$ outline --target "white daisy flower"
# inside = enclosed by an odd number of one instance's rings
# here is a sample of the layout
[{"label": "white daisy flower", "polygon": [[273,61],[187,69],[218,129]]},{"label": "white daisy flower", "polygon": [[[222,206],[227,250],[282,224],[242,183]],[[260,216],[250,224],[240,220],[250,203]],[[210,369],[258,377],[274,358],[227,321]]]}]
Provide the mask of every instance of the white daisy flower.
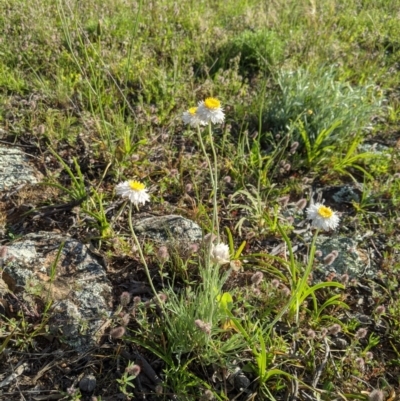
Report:
[{"label": "white daisy flower", "polygon": [[150,201],[150,197],[144,184],[139,182],[135,180],[131,180],[120,183],[116,187],[116,193],[124,198],[128,198],[136,207],[140,204],[145,204],[146,201]]},{"label": "white daisy flower", "polygon": [[229,246],[225,244],[221,243],[219,243],[219,244],[211,246],[210,257],[211,255],[211,261],[216,264],[222,265],[230,262]]},{"label": "white daisy flower", "polygon": [[313,204],[306,210],[308,219],[312,220],[312,225],[317,228],[327,231],[331,229],[335,229],[339,223],[339,217],[336,212],[329,207],[325,206],[320,203]]},{"label": "white daisy flower", "polygon": [[207,122],[201,120],[197,114],[197,111],[198,107],[191,107],[191,108],[183,113],[182,118],[184,124],[189,125],[192,127],[196,127],[200,125],[207,125]]},{"label": "white daisy flower", "polygon": [[223,122],[225,117],[220,101],[218,99],[210,97],[203,101],[199,102],[197,112],[198,118],[202,121],[206,123],[212,122],[214,124]]}]

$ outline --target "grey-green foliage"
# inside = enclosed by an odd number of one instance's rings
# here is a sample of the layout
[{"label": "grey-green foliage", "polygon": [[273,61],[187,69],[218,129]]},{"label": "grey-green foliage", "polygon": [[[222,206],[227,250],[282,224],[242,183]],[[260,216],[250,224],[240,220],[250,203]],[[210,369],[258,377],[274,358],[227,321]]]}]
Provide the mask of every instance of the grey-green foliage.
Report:
[{"label": "grey-green foliage", "polygon": [[223,45],[219,52],[216,67],[217,69],[221,68],[225,69],[229,68],[229,61],[240,55],[240,72],[244,75],[258,71],[265,71],[283,60],[285,44],[278,36],[275,32],[267,29],[262,29],[256,31],[246,30],[240,33]]},{"label": "grey-green foliage", "polygon": [[313,71],[305,69],[300,69],[294,72],[283,71],[278,74],[277,81],[279,89],[273,97],[267,98],[263,115],[263,125],[265,130],[275,134],[290,132],[292,136],[292,141],[298,141],[304,143],[298,127],[303,126],[309,140],[312,145],[321,132],[335,127],[324,139],[324,146],[346,140],[354,133],[359,133],[370,124],[373,116],[378,112],[382,102],[375,90],[373,85],[353,86],[347,82],[342,82],[338,79],[334,66]]}]

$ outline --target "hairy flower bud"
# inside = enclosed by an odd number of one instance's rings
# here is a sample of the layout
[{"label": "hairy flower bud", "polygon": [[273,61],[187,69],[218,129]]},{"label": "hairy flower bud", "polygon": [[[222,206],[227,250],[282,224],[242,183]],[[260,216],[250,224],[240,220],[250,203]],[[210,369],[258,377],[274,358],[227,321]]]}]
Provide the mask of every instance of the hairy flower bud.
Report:
[{"label": "hairy flower bud", "polygon": [[363,358],[359,357],[355,359],[355,363],[357,367],[360,371],[363,371],[365,367],[365,362]]},{"label": "hairy flower bud", "polygon": [[334,324],[328,328],[328,333],[331,335],[337,335],[340,331],[341,333],[341,326],[338,324]]},{"label": "hairy flower bud", "polygon": [[355,334],[355,338],[357,339],[360,339],[365,338],[368,332],[367,329],[363,328],[359,328]]},{"label": "hairy flower bud", "polygon": [[303,198],[301,199],[300,200],[296,202],[295,206],[297,210],[303,210],[307,205],[307,200]]},{"label": "hairy flower bud", "polygon": [[207,334],[210,334],[211,332],[211,325],[210,323],[206,323],[204,322],[200,319],[196,319],[194,323],[200,330]]},{"label": "hairy flower bud", "polygon": [[333,250],[332,252],[325,256],[324,261],[324,262],[326,265],[330,265],[335,261],[339,254],[340,253],[336,250]]},{"label": "hairy flower bud", "polygon": [[286,195],[288,196],[284,196],[278,199],[278,203],[283,207],[286,207],[290,199],[290,196]]},{"label": "hairy flower bud", "polygon": [[271,282],[272,287],[275,288],[279,288],[280,284],[281,284],[279,280],[277,279],[273,279]]},{"label": "hairy flower bud", "polygon": [[161,246],[157,251],[157,257],[160,261],[161,263],[165,263],[169,258],[169,254],[168,250],[166,246]]},{"label": "hairy flower bud", "polygon": [[135,376],[136,377],[140,374],[141,370],[141,368],[140,366],[136,364],[132,364],[130,363],[125,369],[125,371],[131,375]]},{"label": "hairy flower bud", "polygon": [[299,146],[299,142],[295,141],[297,142],[293,142],[293,144],[292,144],[289,152],[292,154],[294,154],[297,150]]},{"label": "hairy flower bud", "polygon": [[263,278],[264,277],[262,272],[257,272],[251,276],[251,281],[255,286],[257,286],[262,282]]},{"label": "hairy flower bud", "polygon": [[384,401],[385,397],[384,398],[384,393],[380,390],[378,389],[376,389],[372,391],[368,396],[369,401]]},{"label": "hairy flower bud", "polygon": [[119,339],[123,337],[125,333],[125,328],[122,326],[120,326],[115,328],[110,331],[110,336],[115,339]]},{"label": "hairy flower bud", "polygon": [[120,296],[120,302],[121,306],[125,307],[130,303],[131,299],[131,294],[130,296],[129,292],[125,291]]}]

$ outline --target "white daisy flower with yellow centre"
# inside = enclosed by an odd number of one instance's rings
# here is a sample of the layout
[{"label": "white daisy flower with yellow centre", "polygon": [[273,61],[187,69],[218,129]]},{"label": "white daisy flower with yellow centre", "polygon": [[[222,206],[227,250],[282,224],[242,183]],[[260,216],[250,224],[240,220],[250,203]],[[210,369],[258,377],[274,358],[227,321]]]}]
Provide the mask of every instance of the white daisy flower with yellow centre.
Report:
[{"label": "white daisy flower with yellow centre", "polygon": [[198,117],[197,112],[198,107],[191,107],[191,108],[184,112],[182,116],[182,120],[184,124],[189,125],[192,127],[196,127],[200,125],[207,125],[207,122],[205,122]]},{"label": "white daisy flower with yellow centre", "polygon": [[116,193],[122,197],[127,198],[136,206],[140,204],[145,204],[146,201],[150,201],[150,197],[144,184],[138,181],[134,180],[130,180],[121,183],[116,186]]},{"label": "white daisy flower with yellow centre", "polygon": [[326,231],[335,229],[338,225],[340,220],[338,214],[329,207],[325,206],[320,203],[313,204],[306,210],[308,219],[312,220],[312,225],[315,227]]},{"label": "white daisy flower with yellow centre", "polygon": [[225,264],[230,262],[229,246],[225,244],[221,243],[219,243],[219,244],[211,246],[210,257],[211,255],[211,261],[216,264],[220,265]]},{"label": "white daisy flower with yellow centre", "polygon": [[199,102],[197,112],[198,118],[202,121],[208,124],[210,122],[215,124],[224,122],[225,116],[219,100],[215,98],[210,97],[205,99],[205,101]]}]

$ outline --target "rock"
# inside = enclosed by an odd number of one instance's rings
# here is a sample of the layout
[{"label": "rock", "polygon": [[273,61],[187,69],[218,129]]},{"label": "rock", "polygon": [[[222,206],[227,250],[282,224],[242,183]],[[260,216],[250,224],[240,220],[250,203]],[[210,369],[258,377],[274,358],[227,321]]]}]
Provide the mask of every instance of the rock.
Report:
[{"label": "rock", "polygon": [[82,392],[88,393],[92,393],[94,390],[96,386],[96,379],[92,374],[88,374],[90,375],[85,376],[81,379],[79,383],[79,387]]},{"label": "rock", "polygon": [[29,164],[26,154],[17,148],[9,148],[0,146],[0,192],[10,190],[22,184],[28,184],[26,183],[34,184],[40,181],[42,175]]},{"label": "rock", "polygon": [[[317,250],[321,251],[322,255],[317,259],[320,263],[317,264],[317,268],[314,272],[314,280],[321,281],[326,281],[327,276],[334,272],[336,278],[348,273],[349,279],[373,278],[376,274],[378,267],[374,261],[374,256],[370,257],[368,251],[359,247],[358,242],[354,239],[343,237],[330,238],[322,235],[317,238],[316,244]],[[334,250],[338,251],[338,255],[331,265],[324,264],[324,258]]]},{"label": "rock", "polygon": [[190,220],[178,215],[156,216],[140,218],[140,214],[133,219],[133,227],[138,237],[149,238],[155,241],[163,243],[170,242],[176,242],[185,245],[202,241],[203,234],[200,226]]},{"label": "rock", "polygon": [[363,194],[362,189],[362,185],[357,184],[357,186],[347,185],[342,185],[325,187],[317,189],[316,192],[324,201],[327,205],[332,207],[336,210],[349,210],[349,206],[352,206],[352,202],[359,203],[362,198]]},{"label": "rock", "polygon": [[50,331],[60,333],[62,340],[70,346],[80,351],[96,344],[102,334],[102,330],[106,328],[111,311],[111,303],[112,289],[103,267],[89,251],[87,246],[72,238],[53,233],[41,232],[26,235],[18,241],[7,246],[8,257],[3,272],[3,278],[10,290],[16,293],[23,292],[42,297],[43,303],[51,300],[52,304],[49,312],[50,318],[49,323]]}]

